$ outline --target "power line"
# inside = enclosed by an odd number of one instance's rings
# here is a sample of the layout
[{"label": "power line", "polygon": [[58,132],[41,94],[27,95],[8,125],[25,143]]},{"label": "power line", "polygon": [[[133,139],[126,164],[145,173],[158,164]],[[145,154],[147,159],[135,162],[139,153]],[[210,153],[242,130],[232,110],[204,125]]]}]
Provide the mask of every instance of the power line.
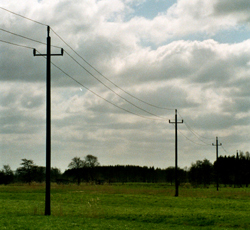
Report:
[{"label": "power line", "polygon": [[[130,104],[143,111],[151,115],[159,118],[160,119],[166,119],[145,110],[136,105],[129,101],[125,98],[121,96],[114,91],[97,78],[89,71],[72,57],[69,53],[65,51],[70,57],[86,71],[92,76],[118,96],[120,97]],[[138,116],[149,119],[153,119],[142,115],[139,115],[121,107],[111,102],[97,94],[93,91],[88,88],[72,77],[60,68],[53,63],[52,64],[66,75],[79,84],[83,87],[97,96],[101,98],[107,102],[115,106],[120,109]],[[46,45],[46,43],[40,42],[36,40],[8,31],[5,30],[0,28],[0,30],[11,34],[17,36],[30,40],[36,42]],[[0,42],[1,42],[17,46],[25,48],[33,49],[35,48],[31,47],[14,43],[5,41],[4,40],[0,40]],[[60,47],[55,46],[58,48]]]},{"label": "power line", "polygon": [[[89,91],[96,96],[102,99],[108,103],[124,111],[137,116],[144,118],[154,120],[158,120],[155,118],[148,117],[141,115],[137,114],[121,107],[108,100],[96,93],[92,90],[87,87],[77,80],[63,70],[62,69],[52,62],[51,63],[51,64],[63,73],[74,81],[78,84],[84,88]],[[40,52],[36,50],[39,54]],[[44,57],[45,59],[47,58],[45,57]]]},{"label": "power line", "polygon": [[225,153],[229,154],[227,150],[222,146],[224,145],[221,145],[221,146]]},{"label": "power line", "polygon": [[[161,119],[166,119],[157,115],[147,111],[131,102],[122,96],[117,93],[104,83],[95,76],[81,64],[73,57],[66,51],[65,52],[66,54],[87,72],[99,82],[102,84],[118,96],[130,104],[139,109],[149,114],[157,117]],[[142,116],[137,114],[136,114],[119,106],[118,106],[102,97],[95,93],[91,90],[76,80],[61,69],[53,63],[52,63],[54,66],[60,70],[69,77],[80,85],[101,98],[115,106],[127,112],[129,112],[135,115]],[[127,92],[123,90],[123,89],[116,85],[114,83],[104,76],[97,70],[84,59],[75,51],[74,51],[72,47],[67,44],[55,31],[51,29],[64,43],[92,68],[106,79],[124,92],[127,93]],[[45,45],[47,44],[33,39],[29,38],[25,36],[17,34],[7,30],[0,28],[0,30],[13,35],[35,42]],[[209,145],[198,137],[200,137],[205,139],[209,139],[204,137],[203,137],[192,130],[192,129],[189,125],[185,123],[186,127],[202,142],[206,145],[201,146]],[[32,47],[21,45],[6,41],[0,40],[2,42],[17,46],[26,48],[33,49]],[[180,132],[185,138],[195,144],[201,145],[193,141]],[[164,109],[164,108],[156,106],[155,106],[151,104],[149,105],[159,108]],[[55,46],[52,47],[60,48],[61,47]],[[181,118],[182,117],[180,113],[178,112]],[[143,117],[147,118],[149,117],[141,116]]]},{"label": "power line", "polygon": [[[116,84],[110,80],[106,77],[99,71],[93,66],[88,62],[72,48],[66,41],[51,28],[51,29],[66,45],[79,57],[87,64],[99,74],[108,81],[116,87],[118,88],[128,95],[148,105],[159,109],[170,110],[175,110],[172,108],[166,108],[154,105],[143,100],[135,96],[124,90]],[[0,7],[0,9],[4,10],[8,12],[23,18],[27,20],[29,20],[33,22],[44,26],[49,26],[45,24],[32,19],[16,13],[12,11],[5,9],[7,8]],[[58,46],[57,48],[59,48]]]},{"label": "power line", "polygon": [[[126,101],[126,102],[139,109],[153,116],[155,116],[161,119],[166,119],[164,118],[159,116],[144,109],[136,105],[125,98],[119,94],[117,93],[103,82],[100,80],[88,70],[73,57],[66,51],[64,52],[74,61],[80,66],[88,73],[93,77],[99,82],[115,94],[119,97]],[[34,39],[29,38],[25,36],[8,31],[4,29],[0,28],[0,30],[13,35],[16,36],[29,40],[35,42],[45,45],[47,44],[42,42],[41,42]],[[55,46],[52,47],[60,48],[61,47]]]},{"label": "power line", "polygon": [[[186,136],[179,130],[178,130],[182,136],[183,136],[189,141],[197,145],[203,146],[207,146],[211,145],[207,143],[198,137],[200,137],[206,139],[214,139],[212,138],[204,137],[200,135],[191,128],[187,123],[188,122],[183,123],[185,124],[189,131],[193,133],[198,139],[199,140],[205,144],[200,144],[196,142],[195,142]],[[228,154],[228,152],[223,146],[222,144],[221,146],[224,151],[224,152]],[[178,110],[179,117],[180,116],[183,120],[183,118],[179,112]]]},{"label": "power line", "polygon": [[55,64],[52,62],[50,63],[63,73],[74,81],[78,84],[83,87],[87,90],[91,92],[91,93],[105,101],[110,104],[116,107],[117,108],[122,110],[128,113],[144,118],[154,120],[158,120],[158,119],[150,117],[148,117],[141,115],[135,113],[121,107],[108,100],[96,93],[92,90],[87,87],[77,80],[71,76]]},{"label": "power line", "polygon": [[[80,58],[88,65],[104,78],[116,87],[118,88],[128,95],[148,105],[159,109],[172,110],[174,109],[166,108],[154,105],[138,98],[126,91],[110,80],[106,77],[92,65],[79,54],[58,34],[51,28],[51,29],[70,49]],[[130,104],[143,111],[159,118],[163,119],[165,119],[161,117],[145,110],[131,102],[117,93],[109,87],[96,77],[82,65],[74,58],[67,52],[64,53],[66,53],[78,64],[93,77],[102,84],[118,96]],[[0,7],[1,9],[18,16],[44,26],[48,26],[45,24],[37,21],[14,12],[6,9],[2,7]],[[47,45],[44,43],[36,40],[20,35],[14,33],[3,29],[0,29],[1,30],[3,31],[11,34],[17,36],[42,44]],[[190,126],[189,125],[185,123],[186,127],[201,141],[206,144],[208,144],[199,138],[199,137],[207,139],[207,138],[201,136],[192,130]],[[61,47],[54,46],[54,47],[59,48]],[[86,86],[81,85],[84,87]],[[9,44],[11,44],[10,41]],[[180,113],[179,114],[181,117]]]},{"label": "power line", "polygon": [[4,10],[15,15],[23,18],[38,24],[45,26],[48,26],[45,24],[37,21],[24,16],[16,13],[5,8],[1,7],[0,8],[0,9]]},{"label": "power line", "polygon": [[1,31],[11,34],[15,36],[17,36],[31,41],[36,42],[41,44],[46,45],[46,43],[35,40],[36,39],[29,38],[25,36],[14,33],[10,31],[8,31],[4,29],[0,28]]},{"label": "power line", "polygon": [[[201,138],[210,140],[214,138],[210,138],[204,137],[200,135],[196,132],[185,122],[186,123],[184,123],[189,130],[200,140],[206,144],[207,144],[207,143],[203,141],[198,137],[202,137]],[[179,112],[178,111],[179,116],[183,119],[183,118]]]},{"label": "power line", "polygon": [[[144,118],[154,120],[158,120],[153,118],[152,118],[137,114],[121,107],[113,103],[99,95],[84,85],[80,82],[78,81],[63,70],[52,62],[51,62],[53,66],[54,66],[67,76],[77,83],[78,84],[98,97],[104,100],[108,103],[122,110],[134,115]],[[190,126],[187,125],[187,128],[200,140],[204,143],[206,144],[200,144],[195,142],[182,133],[180,130],[178,130],[182,136],[183,136],[189,141],[197,145],[204,146],[210,145],[208,144],[197,137],[190,127]],[[25,48],[34,49],[33,47],[26,46],[5,41],[1,40],[0,41],[1,42],[17,46]],[[158,115],[153,115],[161,119],[164,119],[161,117],[156,116]],[[180,114],[179,112],[177,113],[183,118]],[[87,69],[86,71],[91,74]],[[66,53],[70,56],[66,51],[64,52]],[[38,51],[37,51],[38,53],[40,52]]]},{"label": "power line", "polygon": [[[89,91],[96,96],[102,99],[108,103],[124,111],[137,116],[148,119],[155,120],[157,119],[153,118],[152,118],[137,114],[121,107],[119,106],[99,95],[90,89],[74,78],[67,73],[55,64],[52,61],[51,64],[61,71],[63,73],[74,81],[78,84],[83,87],[87,90]],[[3,41],[5,40],[0,40],[0,42],[6,43],[12,45],[17,46],[34,50],[34,47],[24,46],[25,45],[16,44],[11,42]],[[36,52],[40,53],[41,54],[37,49]],[[47,58],[45,57],[44,57],[45,59]]]},{"label": "power line", "polygon": [[[46,45],[46,43],[33,39],[19,34],[13,32],[0,28],[1,31],[8,33],[12,35],[20,37],[24,39],[29,40],[34,42],[39,43],[43,45]],[[53,45],[51,45],[52,47],[61,49],[61,47]]]},{"label": "power line", "polygon": [[66,51],[65,52],[66,54],[80,66],[89,74],[93,77],[99,82],[116,95],[121,98],[128,103],[133,106],[140,110],[145,112],[151,115],[165,120],[165,118],[159,116],[144,109],[136,105],[125,98],[116,92],[108,86],[94,75],[82,65],[73,57]]},{"label": "power line", "polygon": [[209,144],[202,140],[198,134],[192,130],[190,126],[187,124],[185,124],[188,129],[196,138],[202,142],[207,145],[209,145]]},{"label": "power line", "polygon": [[[141,110],[153,116],[155,116],[162,119],[166,119],[164,118],[159,116],[144,109],[136,105],[125,98],[117,93],[104,83],[95,76],[88,70],[82,65],[73,57],[66,51],[64,52],[67,53],[69,57],[73,60],[80,66],[88,73],[93,77],[99,82],[115,94],[124,100],[128,103]],[[0,28],[0,30],[4,31],[5,32],[22,38],[35,42],[45,45],[47,44],[24,36],[19,34],[14,33]],[[58,48],[60,48],[57,46],[53,46]]]},{"label": "power line", "polygon": [[27,46],[14,43],[2,40],[0,40],[0,42],[6,43],[12,45],[24,48],[33,49],[35,48]]},{"label": "power line", "polygon": [[[134,115],[136,115],[145,118],[150,119],[154,119],[141,115],[139,115],[130,111],[119,106],[113,103],[102,97],[93,91],[91,90],[87,87],[72,77],[56,65],[52,62],[50,63],[53,65],[62,72],[73,80],[80,85],[86,89],[100,98],[111,104],[116,107],[125,111]],[[0,41],[1,42],[17,46],[25,48],[28,48],[33,50],[35,48],[31,47],[22,45],[13,43],[11,42],[9,42],[1,40]],[[154,114],[142,109],[143,111],[147,112],[147,113],[157,117],[160,119],[165,119]],[[135,104],[135,107],[139,108],[141,107],[137,107]],[[36,51],[39,53],[41,52]],[[87,69],[86,71],[88,71]],[[156,120],[155,118],[154,120]]]},{"label": "power line", "polygon": [[189,141],[196,145],[203,146],[209,146],[209,144],[205,144],[207,143],[203,144],[202,144],[195,142],[189,138],[185,135],[178,129],[178,132]]},{"label": "power line", "polygon": [[88,65],[93,69],[100,75],[109,82],[122,91],[128,95],[139,101],[152,107],[159,108],[157,109],[171,110],[175,110],[172,108],[166,108],[154,105],[143,100],[133,95],[126,91],[116,84],[109,79],[105,76],[92,65],[79,54],[66,42],[63,38],[52,29],[51,29],[55,34],[56,35],[62,40],[64,44],[68,46],[74,53]]}]

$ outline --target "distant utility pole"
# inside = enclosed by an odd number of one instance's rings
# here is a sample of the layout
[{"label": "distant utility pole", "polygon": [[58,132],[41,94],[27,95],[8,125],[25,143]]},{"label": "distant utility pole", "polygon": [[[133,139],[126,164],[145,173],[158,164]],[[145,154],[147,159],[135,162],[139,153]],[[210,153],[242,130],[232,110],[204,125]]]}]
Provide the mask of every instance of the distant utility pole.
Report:
[{"label": "distant utility pole", "polygon": [[175,124],[175,196],[178,197],[178,183],[179,185],[178,178],[178,143],[177,126],[178,123],[183,123],[183,120],[180,122],[177,121],[177,109],[175,109],[175,120],[176,121],[172,122],[169,120],[169,123],[173,123]]},{"label": "distant utility pole", "polygon": [[217,180],[216,178],[217,182],[217,192],[219,189],[219,175],[218,170],[219,172],[218,165],[218,146],[219,146],[223,145],[221,144],[222,143],[218,144],[218,137],[216,137],[216,144],[212,143],[213,146],[216,146],[216,156],[217,168],[216,172],[217,170],[216,175],[217,173]]},{"label": "distant utility pole", "polygon": [[33,51],[34,56],[46,56],[47,60],[46,69],[46,185],[45,206],[45,215],[51,215],[50,198],[50,183],[51,177],[50,179],[51,163],[51,56],[62,56],[63,54],[63,49],[61,49],[61,54],[51,54],[51,41],[50,32],[50,28],[48,25],[47,30],[47,54],[37,54],[35,48]]}]

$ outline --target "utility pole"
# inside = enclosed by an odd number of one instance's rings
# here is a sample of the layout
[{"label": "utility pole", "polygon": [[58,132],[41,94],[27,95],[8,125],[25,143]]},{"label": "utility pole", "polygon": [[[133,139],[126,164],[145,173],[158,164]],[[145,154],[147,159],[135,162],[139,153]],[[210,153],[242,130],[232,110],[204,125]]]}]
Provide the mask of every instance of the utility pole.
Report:
[{"label": "utility pole", "polygon": [[176,121],[172,122],[169,120],[169,123],[173,123],[175,124],[175,196],[178,197],[178,184],[179,186],[178,177],[178,141],[177,137],[178,139],[177,130],[178,132],[177,125],[179,123],[183,123],[183,120],[180,122],[177,121],[177,109],[175,109],[175,120]]},{"label": "utility pole", "polygon": [[217,180],[216,178],[217,182],[217,192],[219,189],[219,175],[218,170],[219,172],[218,165],[218,146],[219,146],[223,145],[221,144],[222,143],[218,144],[218,137],[216,137],[216,144],[212,143],[213,146],[216,146],[216,156],[217,168],[216,172],[217,170],[216,175],[217,173]]},{"label": "utility pole", "polygon": [[62,56],[63,54],[63,49],[61,49],[61,54],[51,54],[51,41],[50,32],[50,28],[48,25],[47,30],[47,54],[38,54],[36,53],[36,49],[33,50],[33,55],[36,56],[46,56],[47,60],[46,67],[46,185],[45,206],[45,215],[51,215],[51,210],[50,203],[51,205],[50,198],[50,193],[51,185],[50,180],[51,180],[50,176],[51,168],[51,56]]}]

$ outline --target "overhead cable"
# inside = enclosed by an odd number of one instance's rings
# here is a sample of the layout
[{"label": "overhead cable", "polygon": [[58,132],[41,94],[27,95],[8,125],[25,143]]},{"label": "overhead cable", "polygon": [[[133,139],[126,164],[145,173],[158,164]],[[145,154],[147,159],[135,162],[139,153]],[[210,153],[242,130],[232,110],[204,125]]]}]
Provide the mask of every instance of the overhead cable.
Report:
[{"label": "overhead cable", "polygon": [[110,104],[116,107],[117,108],[122,110],[126,112],[137,116],[140,117],[153,120],[157,120],[161,118],[154,118],[146,116],[140,115],[128,110],[117,105],[103,97],[96,93],[92,90],[87,87],[77,80],[63,70],[55,64],[52,61],[51,64],[63,73],[68,77],[70,78],[78,84],[83,87],[90,92],[96,96],[100,98]]},{"label": "overhead cable", "polygon": [[[97,80],[101,83],[118,96],[120,97],[127,102],[137,108],[151,115],[159,118],[160,119],[166,119],[164,118],[159,116],[148,111],[143,109],[129,101],[125,98],[118,94],[109,87],[106,85],[101,81],[97,78],[89,71],[83,66],[67,52],[65,51],[72,59],[73,60],[78,64],[87,72]],[[5,32],[9,33],[13,35],[21,37],[25,39],[40,43],[41,44],[46,45],[46,43],[41,42],[24,36],[8,31],[0,28],[0,30],[4,31]],[[17,46],[24,47],[24,48],[35,49],[32,47],[26,46],[9,42],[2,40],[0,40],[2,42]],[[82,86],[91,92],[94,93],[93,91],[92,91],[88,88],[81,84],[81,86]],[[62,71],[68,76],[70,77],[68,74],[67,74],[61,69],[57,66],[54,67],[56,67]],[[76,81],[75,79],[71,77],[75,82]],[[128,110],[122,108],[123,110],[128,111]],[[112,103],[112,102],[110,103],[114,105],[116,105]],[[122,107],[116,106],[117,107],[121,108]],[[131,112],[132,113],[136,115],[135,113]],[[79,82],[77,81],[77,83],[81,83]],[[55,65],[54,63],[51,64]],[[143,116],[141,117],[146,117],[144,116]],[[102,98],[101,95],[100,97]]]},{"label": "overhead cable", "polygon": [[[106,77],[99,71],[88,62],[72,48],[64,39],[60,36],[51,28],[51,29],[66,45],[79,57],[87,64],[98,73],[108,81],[121,90],[125,93],[134,98],[148,105],[159,109],[172,110],[174,109],[166,108],[154,105],[138,98],[131,94],[127,92],[117,85],[110,80]],[[48,26],[45,24],[32,19],[16,13],[6,9],[2,7],[0,7],[0,9],[4,10],[8,12],[23,18],[39,24],[44,26]],[[140,107],[135,105],[132,102],[132,104],[140,109],[141,109]],[[146,113],[149,113],[155,116],[155,115],[149,112]],[[128,102],[128,101],[126,98],[125,100]],[[23,37],[25,36],[21,36],[19,37]],[[32,40],[34,39],[29,39]],[[112,91],[114,92],[113,89]],[[43,42],[42,44],[44,44]],[[162,119],[164,119],[163,117]]]},{"label": "overhead cable", "polygon": [[38,43],[45,45],[46,45],[46,43],[35,40],[36,39],[29,38],[25,36],[17,34],[7,30],[0,28],[1,31],[14,35],[28,40]]},{"label": "overhead cable", "polygon": [[[96,96],[119,109],[120,109],[126,112],[134,115],[140,117],[147,119],[154,120],[158,120],[158,119],[146,116],[140,115],[121,107],[106,99],[93,91],[71,76],[55,64],[52,61],[51,64],[63,73],[68,77],[70,78],[78,84],[83,87],[90,92]],[[2,40],[0,40],[0,42],[6,43],[12,45],[21,47],[31,49],[32,49],[33,51],[34,47],[31,47],[18,44]],[[36,50],[39,54],[40,52]],[[47,58],[45,57],[44,57],[45,59]]]},{"label": "overhead cable", "polygon": [[74,53],[88,65],[100,75],[109,82],[122,91],[128,95],[139,101],[152,107],[159,108],[157,109],[170,110],[174,110],[173,108],[169,108],[157,106],[147,102],[137,97],[126,91],[116,84],[109,79],[105,76],[92,65],[85,59],[72,48],[66,41],[51,28],[51,29],[55,34],[56,35],[62,40],[64,44],[68,46]]},{"label": "overhead cable", "polygon": [[162,119],[166,120],[166,118],[161,117],[142,108],[136,105],[125,98],[116,92],[103,82],[94,75],[82,65],[73,57],[66,51],[65,52],[66,54],[80,66],[89,74],[93,77],[99,82],[116,95],[131,105],[142,111],[143,111],[151,115],[159,118]]},{"label": "overhead cable", "polygon": [[[126,91],[110,80],[106,77],[92,65],[87,61],[72,48],[66,41],[51,28],[51,29],[66,45],[79,57],[88,65],[104,78],[116,87],[123,91],[123,92],[137,100],[142,102],[143,103],[148,105],[159,109],[170,110],[175,110],[172,108],[167,108],[154,105],[143,100],[133,95]],[[29,20],[33,22],[44,26],[48,26],[48,25],[24,16],[16,13],[12,11],[5,9],[7,8],[0,7],[0,9],[4,10],[8,12],[23,18]]]},{"label": "overhead cable", "polygon": [[24,16],[16,13],[5,8],[1,7],[0,8],[0,9],[4,10],[15,15],[23,18],[36,23],[44,26],[48,26],[45,24],[37,21]]},{"label": "overhead cable", "polygon": [[228,154],[228,152],[223,146],[222,144],[221,146],[224,151],[224,152]]},{"label": "overhead cable", "polygon": [[[45,43],[34,39],[18,34],[13,32],[0,28],[1,31],[8,33],[12,35],[20,37],[24,39],[29,40],[34,42],[39,43],[43,45],[48,45]],[[51,45],[52,47],[61,49],[61,47],[53,45]]]},{"label": "overhead cable", "polygon": [[189,141],[193,143],[194,144],[201,146],[208,146],[210,145],[204,142],[206,144],[202,144],[195,142],[189,138],[185,135],[178,129],[178,132],[183,136]]},{"label": "overhead cable", "polygon": [[2,40],[0,40],[0,42],[6,43],[12,45],[21,47],[31,49],[35,49],[32,47],[27,46],[14,43]]},{"label": "overhead cable", "polygon": [[[193,135],[197,137],[200,141],[206,144],[209,144],[207,143],[200,138],[207,139],[213,139],[211,138],[204,137],[200,135],[191,128],[186,121],[186,118],[185,120],[185,124],[189,131],[193,133]],[[179,112],[178,111],[179,116],[183,119],[183,118]]]}]

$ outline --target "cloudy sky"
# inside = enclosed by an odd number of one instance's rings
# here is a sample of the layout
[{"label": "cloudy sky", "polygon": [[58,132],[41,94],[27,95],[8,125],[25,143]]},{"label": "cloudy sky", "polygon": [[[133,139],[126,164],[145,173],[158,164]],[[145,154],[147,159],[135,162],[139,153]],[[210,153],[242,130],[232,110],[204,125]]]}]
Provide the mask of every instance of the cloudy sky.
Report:
[{"label": "cloudy sky", "polygon": [[[174,121],[175,109],[178,109],[178,121],[184,120],[183,124],[178,125],[179,167],[190,166],[192,162],[206,158],[214,163],[215,157],[215,149],[212,145],[217,135],[222,146],[218,148],[221,155],[234,155],[237,150],[250,151],[250,92],[249,88],[250,62],[250,4],[249,0],[116,0],[26,0],[22,1],[10,0],[1,0],[0,43],[0,117],[0,165],[9,164],[13,170],[19,167],[23,158],[31,159],[38,165],[45,165],[45,87],[46,59],[42,57],[34,57],[32,47],[41,53],[46,53],[47,24],[51,27],[52,53],[60,53],[60,46],[66,51],[63,56],[52,57],[52,166],[65,170],[73,157],[77,156],[83,158],[89,154],[97,156],[101,165],[130,165],[151,166],[163,168],[174,166],[174,124],[169,124],[169,120]],[[25,47],[11,45],[17,44]]]}]

